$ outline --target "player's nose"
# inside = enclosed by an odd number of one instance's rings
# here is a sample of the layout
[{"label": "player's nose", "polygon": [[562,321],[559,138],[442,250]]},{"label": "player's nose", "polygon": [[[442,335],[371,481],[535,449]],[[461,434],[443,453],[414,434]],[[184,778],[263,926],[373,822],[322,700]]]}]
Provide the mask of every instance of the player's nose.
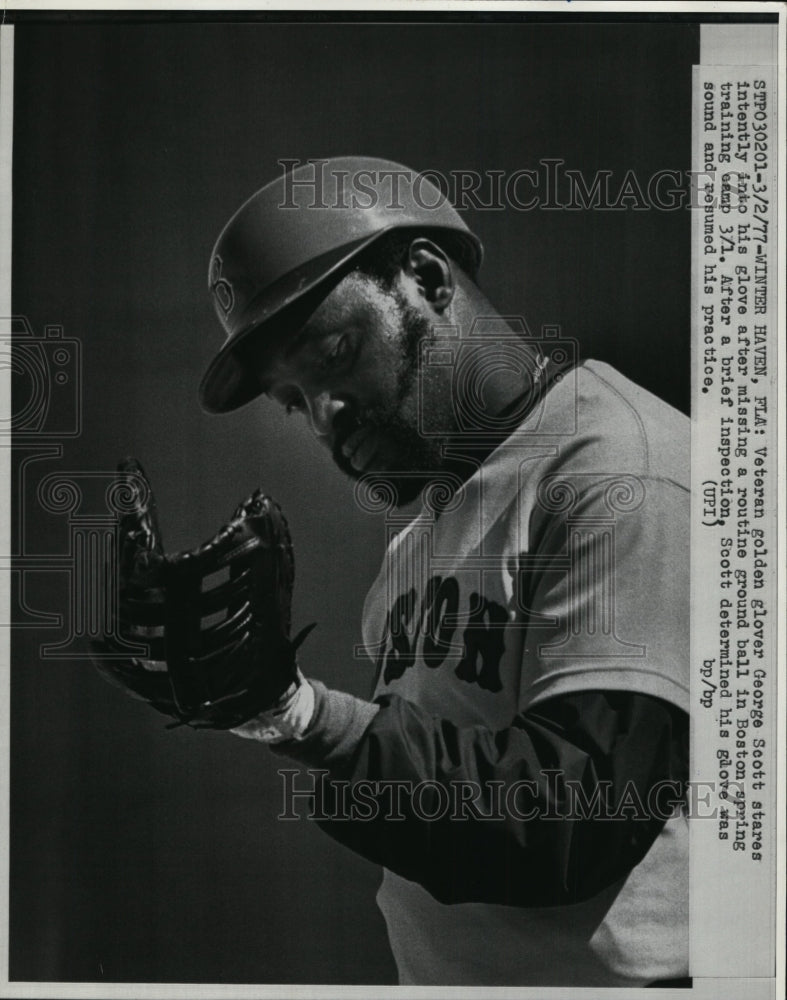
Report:
[{"label": "player's nose", "polygon": [[334,430],[334,423],[338,414],[346,407],[346,402],[340,398],[334,396],[327,392],[322,392],[307,399],[308,414],[313,433],[328,447],[332,447],[332,438]]}]

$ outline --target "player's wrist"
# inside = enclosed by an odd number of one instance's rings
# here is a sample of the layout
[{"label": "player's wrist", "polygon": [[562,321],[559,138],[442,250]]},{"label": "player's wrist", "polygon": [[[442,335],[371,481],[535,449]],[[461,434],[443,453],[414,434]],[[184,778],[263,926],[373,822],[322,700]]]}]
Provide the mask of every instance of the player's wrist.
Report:
[{"label": "player's wrist", "polygon": [[327,688],[321,681],[315,679],[310,682],[315,692],[315,706],[313,719],[300,739],[277,740],[270,746],[273,751],[312,767],[334,769],[338,772],[352,760],[370,725],[380,710],[380,705],[356,697],[340,690]]},{"label": "player's wrist", "polygon": [[274,743],[286,740],[299,740],[303,738],[314,716],[316,701],[314,688],[298,669],[296,677],[292,683],[271,708],[267,709],[242,725],[231,730],[235,734],[248,739],[253,739],[266,743]]}]

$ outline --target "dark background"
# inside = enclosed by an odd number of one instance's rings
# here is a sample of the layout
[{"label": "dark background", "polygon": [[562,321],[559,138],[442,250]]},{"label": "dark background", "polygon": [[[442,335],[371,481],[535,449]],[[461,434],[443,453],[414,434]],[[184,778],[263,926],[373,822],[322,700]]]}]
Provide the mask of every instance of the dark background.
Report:
[{"label": "dark background", "polygon": [[[351,489],[297,420],[287,421],[263,401],[221,419],[202,414],[195,395],[200,375],[221,338],[205,289],[209,252],[221,225],[245,198],[278,173],[277,159],[356,154],[387,157],[418,169],[514,171],[553,156],[586,173],[633,170],[644,185],[655,170],[690,168],[690,68],[697,55],[698,26],[686,24],[254,24],[17,25],[15,32],[14,223],[14,312],[26,315],[37,334],[51,322],[82,343],[82,434],[62,441],[62,457],[34,462],[17,482],[16,517],[25,516],[25,546],[44,558],[68,553],[68,521],[41,508],[35,488],[48,472],[109,470],[124,452],[138,454],[156,486],[168,548],[185,548],[209,536],[257,483],[278,498],[288,513],[299,561],[294,623],[320,622],[301,655],[305,671],[359,695],[368,694],[372,667],[353,658],[363,598],[383,555],[384,524],[355,507]],[[374,898],[380,871],[336,845],[308,822],[277,822],[282,792],[277,761],[263,747],[222,734],[164,730],[162,718],[102,682],[86,661],[42,659],[40,646],[63,638],[69,613],[69,577],[51,570],[18,574],[27,608],[64,615],[64,629],[16,628],[12,653],[10,979],[28,980],[303,983],[393,983],[395,972]],[[581,341],[583,355],[601,358],[685,410],[688,402],[689,211],[467,211],[465,219],[487,246],[481,285],[502,313],[523,314],[533,332],[550,322]]]}]

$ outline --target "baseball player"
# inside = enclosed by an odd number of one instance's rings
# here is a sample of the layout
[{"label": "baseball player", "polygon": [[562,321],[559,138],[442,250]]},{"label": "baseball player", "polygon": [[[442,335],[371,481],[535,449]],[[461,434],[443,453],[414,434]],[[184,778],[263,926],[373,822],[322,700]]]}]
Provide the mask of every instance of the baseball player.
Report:
[{"label": "baseball player", "polygon": [[[385,869],[378,898],[402,984],[634,986],[688,983],[688,838],[685,791],[688,774],[688,420],[602,362],[578,361],[568,340],[530,337],[522,322],[500,316],[476,284],[483,249],[454,209],[426,178],[389,160],[349,157],[302,164],[255,193],[226,224],[212,253],[208,285],[227,338],[200,385],[201,404],[210,412],[228,412],[261,395],[304,417],[344,473],[356,480],[358,502],[414,514],[395,534],[363,610],[364,643],[376,670],[372,698],[361,700],[300,674],[295,653],[306,632],[289,637],[293,554],[284,517],[274,502],[257,491],[215,537],[192,552],[165,555],[142,467],[127,461],[121,471],[136,498],[121,526],[120,611],[125,637],[150,644],[147,660],[106,649],[96,663],[111,678],[181,723],[233,730],[311,768],[317,820],[329,834]],[[206,592],[203,580],[222,567],[230,579]],[[206,629],[202,617],[219,610],[225,619]]]}]

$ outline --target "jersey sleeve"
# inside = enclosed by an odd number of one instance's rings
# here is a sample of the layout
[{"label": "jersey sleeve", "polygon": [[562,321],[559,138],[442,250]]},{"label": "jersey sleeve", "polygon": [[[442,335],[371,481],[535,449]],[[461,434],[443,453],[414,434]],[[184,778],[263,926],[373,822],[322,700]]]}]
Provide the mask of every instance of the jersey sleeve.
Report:
[{"label": "jersey sleeve", "polygon": [[684,487],[669,480],[649,476],[598,476],[556,477],[543,483],[538,503],[532,505],[526,524],[518,524],[517,579],[514,583],[517,627],[523,631],[521,708],[526,708],[561,694],[591,689],[629,690],[657,697],[688,711],[689,589],[689,493]]},{"label": "jersey sleeve", "polygon": [[687,773],[687,719],[681,711],[656,698],[627,692],[581,692],[552,698],[516,717],[508,728],[495,732],[480,726],[461,727],[432,716],[413,703],[394,694],[380,696],[373,705],[315,683],[318,709],[304,740],[278,744],[270,748],[314,768],[314,818],[328,834],[361,855],[422,886],[442,903],[481,902],[525,906],[565,905],[587,899],[626,876],[645,855],[682,795]]}]

